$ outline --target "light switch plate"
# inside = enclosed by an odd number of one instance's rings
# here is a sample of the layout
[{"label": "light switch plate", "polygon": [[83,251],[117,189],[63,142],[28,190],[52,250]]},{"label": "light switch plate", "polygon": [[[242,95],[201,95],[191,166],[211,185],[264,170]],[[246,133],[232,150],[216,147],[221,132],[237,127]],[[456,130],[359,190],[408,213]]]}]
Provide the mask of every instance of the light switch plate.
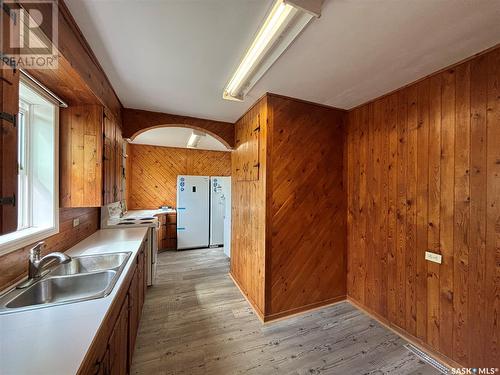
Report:
[{"label": "light switch plate", "polygon": [[75,227],[79,225],[80,223],[80,222],[79,218],[75,218],[74,220],[73,218],[73,227]]},{"label": "light switch plate", "polygon": [[427,251],[425,253],[425,258],[426,260],[440,264],[442,263],[442,255],[435,253]]}]

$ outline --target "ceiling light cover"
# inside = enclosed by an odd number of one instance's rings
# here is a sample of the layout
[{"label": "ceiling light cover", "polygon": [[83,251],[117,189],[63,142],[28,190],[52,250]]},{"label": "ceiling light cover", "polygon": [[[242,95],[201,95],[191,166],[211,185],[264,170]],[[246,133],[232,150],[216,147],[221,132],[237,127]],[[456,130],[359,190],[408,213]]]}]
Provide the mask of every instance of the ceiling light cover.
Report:
[{"label": "ceiling light cover", "polygon": [[191,134],[187,144],[187,148],[197,148],[199,143],[202,136],[205,136],[205,134],[197,131],[193,130],[192,134]]},{"label": "ceiling light cover", "polygon": [[247,93],[272,65],[293,41],[315,15],[301,8],[296,7],[282,0],[277,0],[274,4],[266,19],[256,35],[252,43],[226,87],[223,93],[223,99],[242,101]]}]

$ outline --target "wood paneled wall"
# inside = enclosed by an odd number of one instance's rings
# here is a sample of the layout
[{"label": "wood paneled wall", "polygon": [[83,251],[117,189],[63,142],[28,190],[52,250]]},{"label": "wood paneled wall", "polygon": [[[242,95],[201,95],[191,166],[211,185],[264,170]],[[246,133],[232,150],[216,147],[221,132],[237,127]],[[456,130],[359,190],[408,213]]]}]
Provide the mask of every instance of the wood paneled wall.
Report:
[{"label": "wood paneled wall", "polygon": [[[232,213],[231,275],[263,320],[267,321],[346,298],[346,199],[343,179],[344,111],[271,94],[267,94],[246,113],[236,124],[235,148],[233,152]],[[254,168],[257,159],[259,168]]]},{"label": "wood paneled wall", "polygon": [[[231,194],[232,204],[231,275],[247,298],[255,308],[261,319],[264,319],[265,311],[264,295],[265,281],[266,231],[266,191],[267,135],[268,131],[267,116],[267,98],[263,97],[240,119],[235,124],[237,136],[235,142],[235,148],[232,154],[232,190]],[[249,133],[238,130],[247,127],[252,124],[254,129],[260,126],[257,136],[251,138],[258,143],[258,149],[260,166],[257,170],[257,178],[252,180],[244,177],[246,174],[238,170],[239,166],[247,164],[252,165],[255,159],[254,153],[248,153],[247,139],[242,138]]]},{"label": "wood paneled wall", "polygon": [[[99,213],[99,208],[61,208],[59,212],[59,233],[43,240],[48,244],[45,253],[57,251],[65,251],[93,233],[98,229],[100,220]],[[35,244],[32,244],[16,251],[0,256],[0,291],[27,275],[29,250]],[[73,227],[73,219],[79,218],[80,223],[77,227]]]},{"label": "wood paneled wall", "polygon": [[[348,295],[361,305],[413,337],[422,344],[465,366],[472,367],[498,367],[500,363],[500,106],[500,48],[439,73],[384,97],[350,111],[347,143],[348,179]],[[423,258],[426,250],[442,254],[442,264],[428,262]]]},{"label": "wood paneled wall", "polygon": [[127,205],[128,209],[155,209],[162,205],[176,206],[177,175],[184,175],[231,176],[231,152],[209,151],[133,144],[129,144],[127,150],[128,154],[127,167]]},{"label": "wood paneled wall", "polygon": [[326,304],[345,298],[346,292],[346,197],[343,180],[344,111],[274,95],[268,95],[270,114],[268,176],[268,234],[266,274],[266,315],[269,319]]}]

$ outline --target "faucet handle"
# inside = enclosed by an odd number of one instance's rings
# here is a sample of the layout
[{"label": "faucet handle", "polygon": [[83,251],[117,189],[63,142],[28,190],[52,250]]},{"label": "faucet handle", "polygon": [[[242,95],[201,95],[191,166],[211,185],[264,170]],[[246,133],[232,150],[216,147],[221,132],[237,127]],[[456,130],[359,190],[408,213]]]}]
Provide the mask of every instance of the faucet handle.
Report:
[{"label": "faucet handle", "polygon": [[41,251],[45,249],[46,247],[46,243],[43,241],[39,242],[38,242],[34,247],[30,249],[30,257],[39,258],[41,254]]}]

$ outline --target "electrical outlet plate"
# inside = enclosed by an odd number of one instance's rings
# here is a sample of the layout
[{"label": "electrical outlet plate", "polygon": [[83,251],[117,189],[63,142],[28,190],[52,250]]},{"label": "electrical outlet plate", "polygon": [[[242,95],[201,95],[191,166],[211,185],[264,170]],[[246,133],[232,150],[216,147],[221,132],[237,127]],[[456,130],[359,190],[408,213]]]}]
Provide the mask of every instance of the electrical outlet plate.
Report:
[{"label": "electrical outlet plate", "polygon": [[79,225],[80,223],[80,222],[79,218],[75,218],[74,220],[73,218],[73,227],[75,227]]},{"label": "electrical outlet plate", "polygon": [[435,253],[427,251],[425,253],[425,258],[426,260],[440,264],[442,263],[442,255]]}]

